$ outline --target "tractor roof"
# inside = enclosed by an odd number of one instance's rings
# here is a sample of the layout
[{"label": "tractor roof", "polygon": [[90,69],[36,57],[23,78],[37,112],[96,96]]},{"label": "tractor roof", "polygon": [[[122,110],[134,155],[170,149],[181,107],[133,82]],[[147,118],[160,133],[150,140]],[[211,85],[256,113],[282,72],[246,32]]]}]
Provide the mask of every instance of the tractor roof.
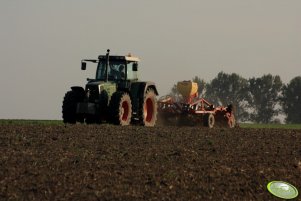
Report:
[{"label": "tractor roof", "polygon": [[[115,56],[111,55],[109,56],[109,60],[121,60],[130,61],[137,62],[141,60],[137,57],[133,56],[130,54],[129,55],[123,56]],[[106,55],[99,55],[98,59],[106,59]]]},{"label": "tractor roof", "polygon": [[137,57],[133,57],[135,56],[127,55],[129,56],[125,56],[125,59],[128,61],[136,61],[137,62],[141,60]]}]

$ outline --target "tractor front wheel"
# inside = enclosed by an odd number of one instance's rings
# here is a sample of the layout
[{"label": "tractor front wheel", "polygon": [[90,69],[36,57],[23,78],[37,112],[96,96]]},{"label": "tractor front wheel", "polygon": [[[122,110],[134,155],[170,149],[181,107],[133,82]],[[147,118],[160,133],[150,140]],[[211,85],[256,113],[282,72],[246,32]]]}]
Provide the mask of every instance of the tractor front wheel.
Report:
[{"label": "tractor front wheel", "polygon": [[113,124],[125,126],[130,124],[132,113],[132,106],[130,97],[128,93],[124,92],[117,91],[112,95],[109,107],[110,119]]}]

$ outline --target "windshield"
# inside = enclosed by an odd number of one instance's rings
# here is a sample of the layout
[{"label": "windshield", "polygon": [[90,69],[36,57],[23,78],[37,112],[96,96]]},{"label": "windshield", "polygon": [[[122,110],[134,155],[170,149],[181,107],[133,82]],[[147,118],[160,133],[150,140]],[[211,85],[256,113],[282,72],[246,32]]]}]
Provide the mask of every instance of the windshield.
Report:
[{"label": "windshield", "polygon": [[[109,62],[108,75],[108,79],[111,80],[120,80],[125,79],[125,65],[124,61],[114,61],[114,60]],[[98,65],[96,76],[96,79],[101,80],[105,80],[106,78],[106,62],[104,61],[100,61]]]},{"label": "windshield", "polygon": [[[110,60],[109,64],[108,73],[108,80],[126,80],[124,79],[132,80],[136,80],[137,78],[137,71],[133,71],[133,66],[134,62],[130,62],[124,63],[127,61],[121,60]],[[98,63],[98,65],[96,75],[96,79],[99,80],[106,80],[106,61],[103,60]]]}]

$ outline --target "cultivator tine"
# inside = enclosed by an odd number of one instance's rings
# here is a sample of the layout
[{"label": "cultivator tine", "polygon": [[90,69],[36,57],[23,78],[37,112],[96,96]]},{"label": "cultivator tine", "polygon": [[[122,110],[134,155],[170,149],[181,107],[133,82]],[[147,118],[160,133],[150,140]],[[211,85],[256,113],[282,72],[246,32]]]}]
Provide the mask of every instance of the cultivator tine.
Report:
[{"label": "cultivator tine", "polygon": [[180,103],[174,103],[175,107],[176,107],[175,111],[177,112],[175,113],[181,114],[182,112],[182,107]]}]

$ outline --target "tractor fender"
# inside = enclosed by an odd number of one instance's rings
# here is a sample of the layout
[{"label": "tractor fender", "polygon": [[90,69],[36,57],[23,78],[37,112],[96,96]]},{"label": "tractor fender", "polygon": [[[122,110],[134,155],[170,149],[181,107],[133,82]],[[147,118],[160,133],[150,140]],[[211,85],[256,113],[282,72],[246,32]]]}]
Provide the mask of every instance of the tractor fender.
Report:
[{"label": "tractor fender", "polygon": [[155,84],[156,83],[148,81],[146,82],[135,82],[131,84],[131,88],[130,92],[132,97],[135,98],[140,98],[138,99],[144,98],[144,96],[146,92],[149,88],[154,90],[154,93],[157,95],[159,95]]},{"label": "tractor fender", "polygon": [[85,92],[85,91],[83,87],[77,86],[73,86],[72,85],[71,90],[80,94],[83,94],[84,96]]},{"label": "tractor fender", "polygon": [[141,101],[142,100],[143,100],[147,90],[150,88],[153,89],[155,94],[158,95],[158,91],[157,90],[154,82],[135,82],[131,83],[130,91],[130,95],[132,100],[132,104],[133,114],[134,112],[137,116],[139,113],[139,105]]},{"label": "tractor fender", "polygon": [[144,90],[144,94],[148,88],[149,88],[153,89],[156,95],[158,96],[159,94],[157,90],[156,86],[154,82],[146,82],[145,89]]}]

